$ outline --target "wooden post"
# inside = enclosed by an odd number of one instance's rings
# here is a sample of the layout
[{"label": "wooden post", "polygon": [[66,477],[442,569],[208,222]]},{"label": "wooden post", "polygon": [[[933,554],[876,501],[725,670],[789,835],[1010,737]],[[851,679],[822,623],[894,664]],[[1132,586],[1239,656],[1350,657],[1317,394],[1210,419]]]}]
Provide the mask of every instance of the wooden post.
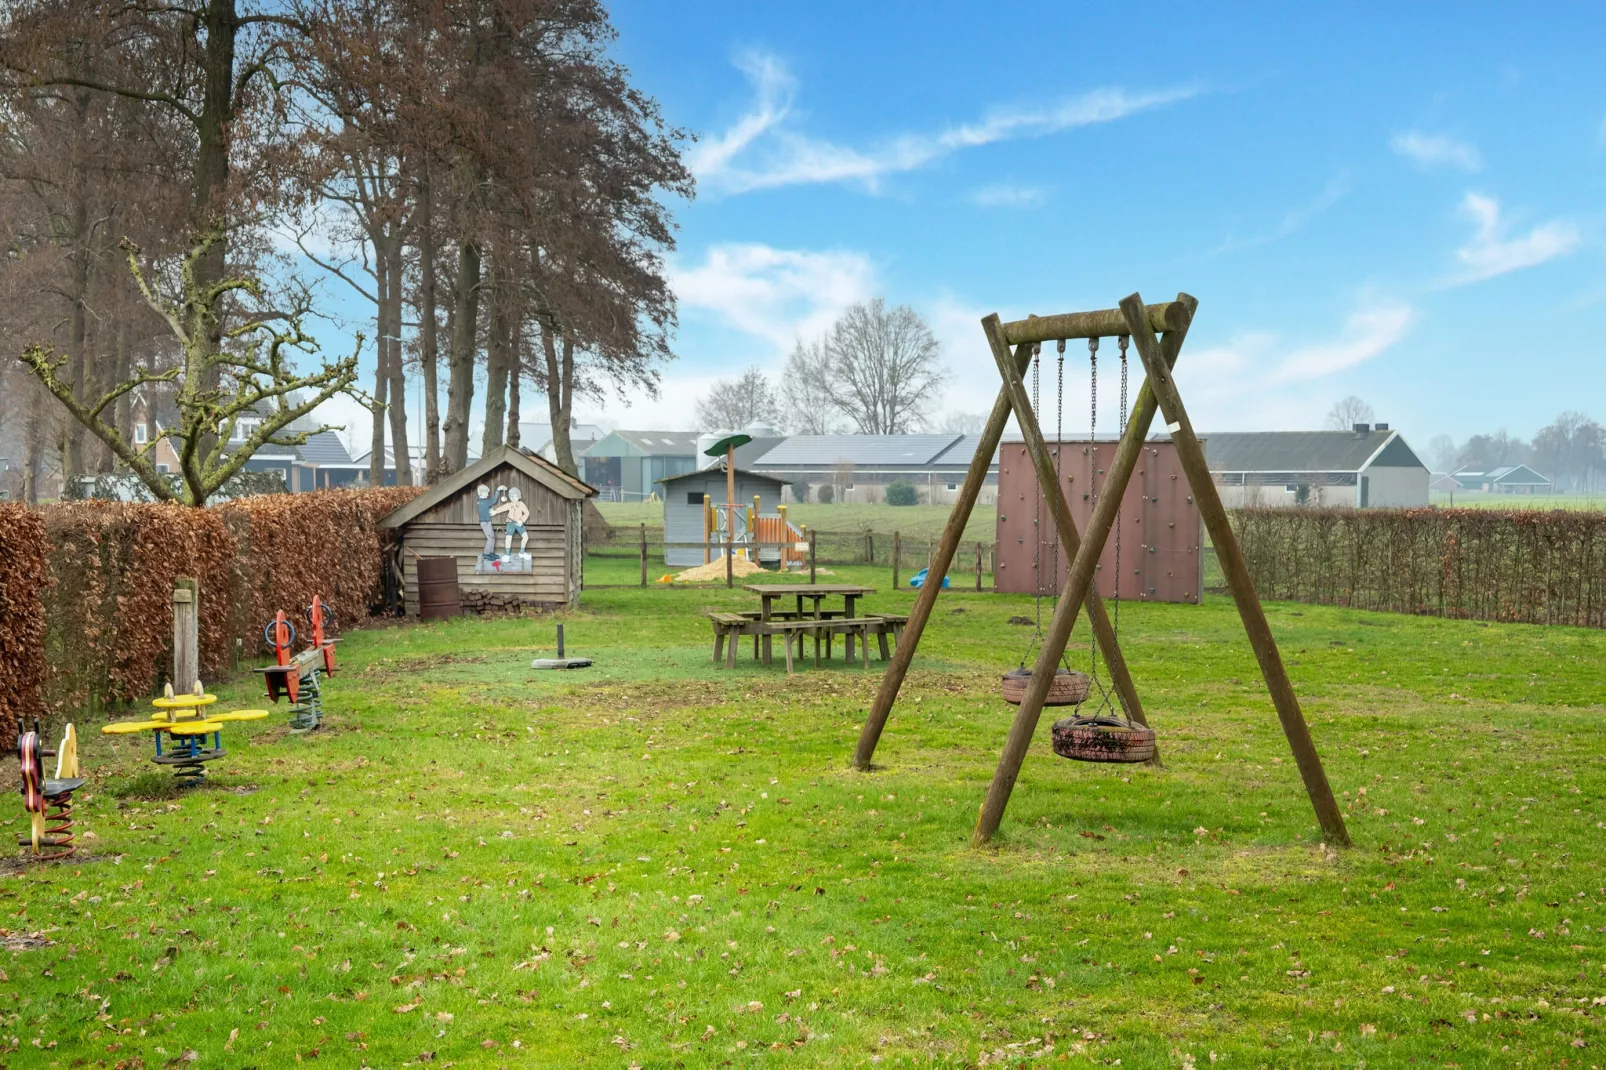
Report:
[{"label": "wooden post", "polygon": [[[1346,847],[1351,843],[1347,829],[1304,718],[1235,535],[1208,468],[1205,454],[1194,432],[1167,363],[1150,336],[1134,336],[1178,456],[1188,480],[1263,675],[1305,787],[1327,842]],[[1135,295],[1121,304],[1130,321],[1140,315]]]},{"label": "wooden post", "polygon": [[704,534],[703,539],[705,554],[705,565],[711,562],[711,552],[713,525],[712,520],[713,516],[712,509],[711,496],[705,493],[703,497],[703,516]]},{"label": "wooden post", "polygon": [[193,578],[179,577],[174,580],[172,596],[173,616],[173,666],[171,679],[175,693],[184,694],[191,692],[199,678],[198,649],[199,582]]},{"label": "wooden post", "polygon": [[892,589],[896,590],[899,585],[899,572],[901,560],[901,535],[896,530],[893,534],[893,544],[891,565],[892,569],[892,579],[891,583]]},{"label": "wooden post", "polygon": [[809,581],[812,586],[816,581],[817,543],[817,530],[812,528],[808,530],[809,548]]},{"label": "wooden post", "polygon": [[733,588],[734,523],[736,516],[735,512],[736,506],[734,496],[735,481],[734,458],[734,447],[728,445],[726,462],[727,490],[727,524],[725,553],[727,588]]},{"label": "wooden post", "polygon": [[[1065,586],[1041,645],[1030,683],[1015,716],[972,836],[975,845],[987,842],[1000,823],[1082,602],[1086,599],[1091,610],[1103,609],[1092,597],[1094,572],[1157,408],[1156,397],[1147,380],[1140,389],[1103,489],[1089,522],[1085,541],[1080,541],[1072,524],[1070,538],[1061,538],[1073,556]],[[1017,415],[1043,489],[1054,488],[1048,499],[1057,516],[1066,501],[1034,417],[1019,414],[1029,406],[1019,374],[1006,377],[1006,385],[1017,406]],[[1174,364],[1191,320],[1192,297],[1178,295],[1189,314],[1178,329],[1167,331],[1161,349],[1166,368]],[[996,315],[983,322],[997,357],[1002,335]],[[1106,650],[1106,662],[1114,678],[1117,666]],[[1142,723],[1141,715],[1128,708],[1128,715]],[[1139,344],[1154,345],[1152,335]]]},{"label": "wooden post", "polygon": [[640,585],[645,588],[648,583],[647,537],[644,522],[640,526]]},{"label": "wooden post", "polygon": [[975,587],[977,592],[981,592],[983,588],[982,545],[979,541],[976,545],[975,564]]}]

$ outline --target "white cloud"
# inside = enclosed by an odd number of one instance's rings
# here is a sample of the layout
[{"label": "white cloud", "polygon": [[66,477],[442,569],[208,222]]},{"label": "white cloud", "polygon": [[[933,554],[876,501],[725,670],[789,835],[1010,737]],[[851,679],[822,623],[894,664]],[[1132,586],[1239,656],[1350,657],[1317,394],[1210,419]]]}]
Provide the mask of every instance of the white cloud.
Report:
[{"label": "white cloud", "polygon": [[1294,234],[1342,200],[1353,189],[1348,175],[1340,175],[1329,181],[1320,194],[1309,202],[1285,213],[1275,228],[1258,235],[1242,239],[1229,236],[1224,242],[1205,255],[1215,256],[1274,243]]},{"label": "white cloud", "polygon": [[1405,336],[1414,318],[1413,308],[1403,303],[1393,301],[1368,305],[1352,313],[1338,339],[1297,348],[1285,356],[1271,376],[1273,381],[1281,383],[1298,382],[1321,378],[1363,364],[1390,348]]},{"label": "white cloud", "polygon": [[1001,183],[980,188],[972,192],[970,200],[978,206],[986,208],[1000,207],[1009,208],[1030,208],[1039,206],[1046,202],[1049,192],[1043,188]]},{"label": "white cloud", "polygon": [[1432,135],[1413,130],[1395,134],[1391,140],[1391,146],[1395,153],[1409,159],[1418,166],[1426,169],[1449,167],[1470,172],[1480,171],[1483,164],[1481,153],[1473,144],[1453,139],[1446,135]]},{"label": "white cloud", "polygon": [[730,194],[808,183],[855,182],[874,193],[885,175],[913,170],[960,150],[1018,138],[1044,136],[1079,127],[1111,121],[1198,95],[1202,90],[1194,86],[1132,92],[1118,87],[1100,88],[1053,104],[995,109],[981,119],[933,133],[906,133],[862,151],[788,129],[797,83],[778,56],[752,51],[738,57],[736,62],[754,88],[754,103],[729,129],[706,142],[691,154],[691,167],[702,185]]},{"label": "white cloud", "polygon": [[1499,202],[1491,197],[1469,192],[1460,204],[1461,213],[1473,221],[1476,229],[1472,240],[1456,252],[1464,270],[1450,281],[1451,286],[1479,281],[1538,265],[1573,252],[1581,242],[1580,234],[1572,224],[1557,220],[1536,226],[1525,235],[1507,240]]},{"label": "white cloud", "polygon": [[868,256],[849,250],[819,252],[779,249],[758,243],[729,243],[710,247],[702,263],[693,267],[672,266],[669,279],[682,308],[711,312],[739,331],[767,340],[777,351],[789,350],[796,338],[821,334],[845,307],[872,295],[875,273]]}]

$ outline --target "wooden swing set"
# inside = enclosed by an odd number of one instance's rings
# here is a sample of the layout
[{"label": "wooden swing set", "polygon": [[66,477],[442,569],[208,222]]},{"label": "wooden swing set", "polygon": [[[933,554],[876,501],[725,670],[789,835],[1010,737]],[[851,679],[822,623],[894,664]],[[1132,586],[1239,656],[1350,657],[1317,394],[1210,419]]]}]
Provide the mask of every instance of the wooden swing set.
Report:
[{"label": "wooden swing set", "polygon": [[[1157,411],[1162,414],[1254,652],[1327,844],[1349,846],[1347,830],[1198,440],[1171,375],[1198,303],[1185,292],[1170,302],[1146,306],[1136,293],[1122,300],[1118,308],[1004,322],[994,313],[981,322],[1003,382],[945,530],[862,730],[853,764],[868,771],[874,754],[1009,419],[1013,413],[1071,566],[1029,675],[1016,676],[1019,704],[973,834],[973,844],[986,844],[1000,824],[1044,706],[1050,704],[1050,692],[1065,687],[1066,672],[1060,668],[1079,609],[1086,605],[1096,647],[1103,656],[1123,716],[1066,721],[1085,741],[1107,731],[1112,739],[1137,735],[1152,743],[1148,722],[1119,647],[1117,633],[1092,580]],[[1071,339],[1113,338],[1132,340],[1146,372],[1090,517],[1085,537],[1076,531],[1059,477],[1058,445],[1050,452],[1023,378],[1041,344]],[[1133,760],[1117,754],[1102,759],[1085,752],[1069,755],[1087,760]]]}]

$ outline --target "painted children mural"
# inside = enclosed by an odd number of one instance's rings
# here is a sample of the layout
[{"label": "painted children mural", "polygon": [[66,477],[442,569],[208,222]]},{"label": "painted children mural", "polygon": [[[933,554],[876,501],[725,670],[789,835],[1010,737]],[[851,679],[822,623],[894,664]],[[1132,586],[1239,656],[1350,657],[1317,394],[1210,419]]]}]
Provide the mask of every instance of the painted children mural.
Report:
[{"label": "painted children mural", "polygon": [[493,526],[493,512],[494,504],[491,498],[491,490],[487,485],[481,484],[476,487],[478,518],[479,525],[485,539],[480,561],[493,564],[498,560],[495,550],[496,541]]},{"label": "painted children mural", "polygon": [[498,502],[492,509],[492,515],[505,515],[506,519],[505,528],[504,555],[512,557],[512,541],[515,534],[519,535],[520,541],[518,560],[528,560],[526,550],[528,539],[526,524],[530,514],[528,506],[522,502],[522,491],[516,487],[510,489],[500,485],[497,489]]}]

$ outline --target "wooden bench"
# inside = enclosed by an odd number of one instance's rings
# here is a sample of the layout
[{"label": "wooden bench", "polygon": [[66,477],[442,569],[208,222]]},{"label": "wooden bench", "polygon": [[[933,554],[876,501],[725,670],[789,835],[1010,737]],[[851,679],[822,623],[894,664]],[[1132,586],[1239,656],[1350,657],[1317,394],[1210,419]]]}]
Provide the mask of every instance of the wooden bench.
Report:
[{"label": "wooden bench", "polygon": [[902,635],[908,620],[908,614],[873,614],[881,621],[881,626],[876,632],[883,661],[888,660],[889,654],[887,635],[892,634],[892,646],[894,650],[901,641]]},{"label": "wooden bench", "polygon": [[746,633],[754,636],[756,657],[759,632],[759,622],[740,613],[708,611],[707,615],[711,621],[714,632],[713,662],[717,665],[724,659],[728,668],[735,668],[738,639]]},{"label": "wooden bench", "polygon": [[[786,666],[789,674],[794,671],[792,644],[795,636],[798,643],[798,654],[802,653],[801,643],[806,633],[814,637],[814,663],[816,668],[820,665],[819,648],[821,635],[825,637],[827,645],[827,657],[830,657],[831,639],[836,634],[843,634],[849,641],[847,656],[851,664],[852,658],[851,639],[858,636],[861,643],[861,667],[869,668],[869,638],[872,633],[878,634],[883,622],[880,617],[846,618],[837,617],[829,619],[805,619],[769,622],[765,627],[770,634],[779,634],[784,637]],[[883,660],[888,656],[884,637],[881,645]]]}]

